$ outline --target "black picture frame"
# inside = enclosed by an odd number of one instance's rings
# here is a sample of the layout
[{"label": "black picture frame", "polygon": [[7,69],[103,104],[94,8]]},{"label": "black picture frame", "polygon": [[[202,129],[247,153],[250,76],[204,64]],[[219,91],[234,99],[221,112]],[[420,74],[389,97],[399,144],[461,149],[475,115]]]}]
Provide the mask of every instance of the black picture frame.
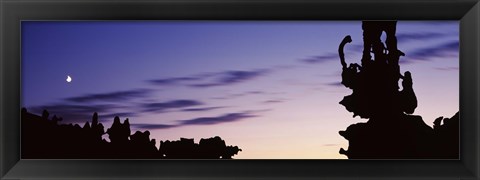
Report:
[{"label": "black picture frame", "polygon": [[[0,179],[68,179],[76,178],[83,179],[93,178],[98,179],[151,179],[280,179],[480,179],[479,141],[479,106],[480,14],[480,4],[478,0],[392,0],[388,1],[376,0],[314,0],[247,0],[243,1],[233,0],[106,0],[0,0],[0,36],[1,42],[0,55]],[[160,20],[158,19],[181,20],[390,20],[460,20],[460,101],[461,145],[460,160],[24,160],[20,159],[20,21],[25,20]]]}]

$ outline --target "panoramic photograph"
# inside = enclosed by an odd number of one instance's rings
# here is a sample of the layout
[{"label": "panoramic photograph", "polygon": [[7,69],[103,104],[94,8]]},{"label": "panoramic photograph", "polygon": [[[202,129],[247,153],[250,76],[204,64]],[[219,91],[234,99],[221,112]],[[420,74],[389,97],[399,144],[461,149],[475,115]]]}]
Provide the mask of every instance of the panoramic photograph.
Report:
[{"label": "panoramic photograph", "polygon": [[26,159],[436,159],[460,159],[459,140],[459,21],[180,21],[167,20],[163,21],[21,21],[21,158]]}]

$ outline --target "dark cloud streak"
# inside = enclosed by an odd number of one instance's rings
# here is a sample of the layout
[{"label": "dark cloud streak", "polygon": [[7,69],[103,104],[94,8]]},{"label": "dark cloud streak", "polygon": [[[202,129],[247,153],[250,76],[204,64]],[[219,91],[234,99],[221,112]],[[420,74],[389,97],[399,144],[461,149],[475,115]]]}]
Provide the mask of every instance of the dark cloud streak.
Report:
[{"label": "dark cloud streak", "polygon": [[265,104],[269,104],[280,103],[285,102],[285,100],[281,99],[271,99],[273,100],[268,100],[261,102]]},{"label": "dark cloud streak", "polygon": [[159,79],[150,80],[146,81],[148,82],[155,85],[177,85],[186,82],[198,81],[203,79],[204,78],[206,77],[200,75],[199,76],[183,77],[178,77]]},{"label": "dark cloud streak", "polygon": [[329,83],[326,83],[326,85],[330,86],[339,87],[344,85],[340,82],[333,82]]},{"label": "dark cloud streak", "polygon": [[205,73],[196,75],[181,77],[166,78],[160,79],[148,80],[148,82],[154,85],[166,86],[175,85],[181,85],[189,87],[204,88],[229,85],[243,82],[257,78],[267,74],[273,70],[266,69],[256,69],[254,70],[232,70],[220,72],[210,73]]},{"label": "dark cloud streak", "polygon": [[112,119],[117,116],[123,118],[127,118],[134,117],[138,116],[138,114],[133,112],[125,112],[123,113],[114,113],[102,115],[103,114],[98,115],[101,117],[109,119]]},{"label": "dark cloud streak", "polygon": [[221,86],[230,85],[243,82],[254,79],[267,74],[271,71],[270,70],[264,69],[257,69],[259,70],[243,71],[226,71],[218,73],[216,73],[214,82],[202,83],[188,85],[191,87],[204,88],[208,87]]},{"label": "dark cloud streak", "polygon": [[255,113],[264,112],[268,110],[259,110],[257,111],[247,111],[235,113],[231,113],[225,114],[219,116],[211,117],[201,117],[192,119],[184,120],[176,120],[177,124],[152,124],[148,123],[140,124],[133,124],[131,125],[137,128],[150,129],[165,129],[185,126],[192,125],[212,125],[224,123],[235,122],[251,118],[258,117],[260,116],[255,114]]},{"label": "dark cloud streak", "polygon": [[180,120],[180,125],[211,125],[228,122],[232,122],[242,120],[248,118],[257,117],[257,115],[253,115],[248,113],[243,112],[245,113],[231,113],[220,116],[214,117],[204,117],[187,120]]},{"label": "dark cloud streak", "polygon": [[440,68],[435,68],[435,70],[444,71],[459,71],[459,67],[441,67],[443,68],[438,67]]},{"label": "dark cloud streak", "polygon": [[80,103],[90,102],[101,101],[123,101],[128,100],[133,98],[144,97],[148,95],[152,91],[148,89],[133,89],[135,90],[121,91],[120,91],[105,93],[89,94],[75,97],[67,98],[66,100],[68,101]]},{"label": "dark cloud streak", "polygon": [[203,105],[203,103],[195,100],[185,100],[179,99],[181,100],[174,100],[166,102],[162,102],[148,103],[142,104],[141,107],[143,108],[143,112],[164,112],[169,109],[185,108],[188,107],[194,106]]},{"label": "dark cloud streak", "polygon": [[234,98],[241,97],[249,95],[268,94],[266,92],[260,91],[248,91],[250,92],[240,93],[234,94],[230,94],[226,96],[220,97],[215,97],[212,99],[230,99]]},{"label": "dark cloud streak", "polygon": [[213,107],[197,108],[193,108],[183,109],[180,111],[187,112],[198,112],[205,111],[209,111],[217,109],[225,108],[225,106],[219,106],[217,107]]},{"label": "dark cloud streak", "polygon": [[316,64],[323,63],[331,61],[338,60],[339,57],[338,54],[334,53],[327,53],[329,54],[315,56],[308,58],[299,60],[301,61],[301,62],[309,64]]},{"label": "dark cloud streak", "polygon": [[417,50],[410,53],[405,56],[406,58],[402,61],[409,61],[413,62],[418,60],[419,61],[427,61],[435,59],[433,58],[446,57],[458,57],[459,53],[459,40],[454,40],[456,41],[452,41],[444,43],[431,47],[422,48]]},{"label": "dark cloud streak", "polygon": [[155,129],[166,129],[171,128],[178,127],[178,125],[159,124],[149,124],[145,123],[145,124],[138,123],[134,123],[130,125],[133,127],[137,127],[136,128],[152,130]]},{"label": "dark cloud streak", "polygon": [[339,144],[323,144],[323,146],[328,146],[326,147],[331,146],[339,146]]}]

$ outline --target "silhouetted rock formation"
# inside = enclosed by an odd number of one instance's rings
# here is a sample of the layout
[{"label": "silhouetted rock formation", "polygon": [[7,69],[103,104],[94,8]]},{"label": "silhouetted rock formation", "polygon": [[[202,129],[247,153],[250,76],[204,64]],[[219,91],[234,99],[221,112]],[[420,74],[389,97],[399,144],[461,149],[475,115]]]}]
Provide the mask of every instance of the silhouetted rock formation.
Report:
[{"label": "silhouetted rock formation", "polygon": [[185,159],[230,159],[240,151],[242,150],[235,146],[226,146],[225,141],[220,138],[221,137],[216,136],[216,137],[205,139],[200,140],[199,144],[194,143],[194,139],[190,139],[182,138],[178,141],[170,141],[160,142],[160,147],[159,151],[162,157],[169,159],[179,159],[177,158]]},{"label": "silhouetted rock formation", "polygon": [[[434,123],[433,130],[434,128],[434,134],[436,135],[437,143],[437,149],[439,149],[442,153],[441,155],[445,158],[458,158],[459,148],[459,113],[457,112],[454,116],[450,118],[446,118],[440,117],[435,120]],[[443,122],[443,124],[440,123]]]},{"label": "silhouetted rock formation", "polygon": [[201,139],[200,144],[195,144],[193,139],[187,139],[183,138],[179,141],[168,141],[160,143],[160,149],[157,149],[155,139],[150,139],[150,131],[143,132],[137,131],[132,135],[128,118],[122,124],[119,117],[115,117],[112,126],[106,130],[106,134],[108,134],[109,142],[102,138],[105,133],[103,124],[98,122],[98,114],[94,112],[91,123],[87,121],[81,128],[78,124],[57,124],[63,119],[54,116],[50,120],[48,111],[44,110],[41,117],[30,113],[23,107],[21,114],[21,143],[22,147],[21,152],[22,158],[29,159],[137,159],[162,159],[166,158],[173,159],[230,159],[241,150],[236,146],[226,146],[225,141],[218,136],[207,139]]},{"label": "silhouetted rock formation", "polygon": [[[399,59],[406,54],[398,50],[395,34],[396,28],[396,21],[364,21],[362,24],[364,48],[360,66],[354,62],[347,67],[344,57],[343,49],[346,44],[353,41],[350,36],[346,36],[339,46],[339,55],[342,66],[342,84],[353,91],[351,95],[345,96],[340,103],[349,111],[353,113],[353,117],[358,116],[369,119],[366,123],[359,123],[351,125],[344,131],[338,133],[350,142],[348,150],[340,149],[340,153],[346,155],[351,159],[381,159],[390,158],[394,159],[405,158],[419,159],[424,158],[458,158],[459,136],[458,113],[450,119],[437,119],[433,129],[425,124],[421,116],[409,115],[414,113],[417,106],[417,99],[413,87],[413,82],[411,73],[407,71],[402,75],[400,72]],[[382,32],[386,32],[386,48],[380,39]],[[402,78],[402,90],[399,91],[398,82]],[[375,56],[372,60],[372,51]],[[444,124],[439,124],[443,120]]]},{"label": "silhouetted rock formation", "polygon": [[121,124],[118,116],[114,118],[114,121],[111,127],[112,128],[107,129],[107,133],[112,144],[124,144],[128,142],[131,131],[130,130],[129,120],[127,118],[122,125],[122,122]]}]

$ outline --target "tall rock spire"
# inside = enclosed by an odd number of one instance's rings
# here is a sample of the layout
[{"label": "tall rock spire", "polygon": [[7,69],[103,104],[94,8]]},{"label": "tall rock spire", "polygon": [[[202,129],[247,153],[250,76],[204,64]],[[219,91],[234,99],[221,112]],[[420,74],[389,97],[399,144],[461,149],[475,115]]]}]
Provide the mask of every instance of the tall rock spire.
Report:
[{"label": "tall rock spire", "polygon": [[[362,21],[363,35],[363,54],[360,65],[352,62],[347,68],[343,52],[344,46],[353,39],[347,35],[339,46],[339,54],[342,66],[342,84],[346,87],[352,89],[352,94],[345,96],[340,102],[348,111],[353,113],[353,117],[358,116],[369,120],[365,123],[359,123],[351,125],[344,131],[339,131],[340,135],[349,141],[348,150],[341,148],[340,153],[351,159],[382,159],[427,158],[454,157],[454,155],[437,150],[441,141],[430,126],[426,125],[421,117],[412,115],[417,107],[417,99],[413,87],[413,75],[408,71],[401,73],[399,63],[400,57],[406,55],[397,48],[396,28],[396,21]],[[382,42],[381,37],[382,33],[386,33],[386,43]],[[401,92],[398,85],[401,80],[402,87]]]}]

